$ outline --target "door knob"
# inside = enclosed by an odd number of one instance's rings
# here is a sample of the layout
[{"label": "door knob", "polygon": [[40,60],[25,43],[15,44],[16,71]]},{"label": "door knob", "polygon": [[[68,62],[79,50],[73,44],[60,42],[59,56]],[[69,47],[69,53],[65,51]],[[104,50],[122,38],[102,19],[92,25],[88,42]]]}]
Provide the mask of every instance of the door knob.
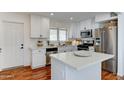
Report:
[{"label": "door knob", "polygon": [[21,49],[25,48],[23,47],[19,48]]},{"label": "door knob", "polygon": [[21,44],[21,46],[24,46],[24,44]]}]

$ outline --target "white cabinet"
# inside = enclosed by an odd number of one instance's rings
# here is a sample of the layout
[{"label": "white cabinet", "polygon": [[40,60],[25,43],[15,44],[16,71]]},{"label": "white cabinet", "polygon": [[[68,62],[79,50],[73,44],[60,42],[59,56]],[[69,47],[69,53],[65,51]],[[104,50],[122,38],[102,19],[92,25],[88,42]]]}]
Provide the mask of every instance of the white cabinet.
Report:
[{"label": "white cabinet", "polygon": [[45,66],[46,64],[46,54],[45,56],[46,52],[46,49],[38,49],[36,50],[32,50],[32,69]]},{"label": "white cabinet", "polygon": [[111,13],[107,12],[109,13],[105,13],[101,14],[95,16],[95,22],[101,22],[109,20],[117,19],[117,16],[114,16],[112,17]]},{"label": "white cabinet", "polygon": [[93,17],[92,19],[88,19],[80,22],[80,30],[93,29],[94,21]]},{"label": "white cabinet", "polygon": [[77,51],[77,46],[67,46],[66,50],[67,48],[67,52]]},{"label": "white cabinet", "polygon": [[78,23],[72,23],[70,26],[69,38],[80,38],[80,24]]},{"label": "white cabinet", "polygon": [[48,38],[49,24],[49,18],[44,17],[36,15],[31,15],[31,38]]},{"label": "white cabinet", "polygon": [[52,61],[51,66],[52,70],[51,68],[51,76],[52,74],[51,79],[53,80],[57,79],[64,80],[65,78],[65,66],[60,62],[55,62],[53,58],[50,60]]},{"label": "white cabinet", "polygon": [[65,47],[63,45],[62,47],[58,47],[58,53],[61,53],[66,52]]},{"label": "white cabinet", "polygon": [[75,69],[72,67],[67,65],[63,62],[57,59],[53,58],[51,58],[52,62],[51,63],[51,79],[54,80],[100,80],[101,78],[101,63],[99,63],[92,65],[88,67],[88,66],[84,68],[79,70]]}]

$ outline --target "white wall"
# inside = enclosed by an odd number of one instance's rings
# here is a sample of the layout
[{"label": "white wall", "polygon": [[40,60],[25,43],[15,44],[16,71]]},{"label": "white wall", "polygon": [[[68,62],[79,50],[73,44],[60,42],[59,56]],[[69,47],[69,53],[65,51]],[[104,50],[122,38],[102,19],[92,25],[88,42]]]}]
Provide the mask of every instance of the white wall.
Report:
[{"label": "white wall", "polygon": [[[1,23],[0,23],[0,47],[2,49],[2,31],[1,30],[2,28],[1,28]],[[2,58],[2,53],[0,53],[0,70],[1,70],[1,65],[2,65],[3,58]],[[3,52],[1,51],[1,52]]]},{"label": "white wall", "polygon": [[65,22],[61,21],[54,20],[50,19],[50,28],[54,27],[59,28],[67,28],[69,31],[70,27],[70,23]]},{"label": "white wall", "polygon": [[[0,33],[2,36],[2,30],[3,26],[2,25],[2,21],[6,20],[4,21],[18,22],[24,23],[24,64],[25,66],[30,65],[31,59],[31,51],[29,49],[30,41],[30,37],[29,39],[30,35],[30,19],[29,15],[26,15],[14,13],[0,13]],[[1,36],[0,40],[1,44],[0,42],[0,47],[5,48],[2,46],[2,42],[4,42],[4,39],[3,41]],[[0,61],[1,65],[5,62],[2,61],[4,60]]]},{"label": "white wall", "polygon": [[120,76],[124,76],[124,13],[122,13],[118,15],[118,75]]}]

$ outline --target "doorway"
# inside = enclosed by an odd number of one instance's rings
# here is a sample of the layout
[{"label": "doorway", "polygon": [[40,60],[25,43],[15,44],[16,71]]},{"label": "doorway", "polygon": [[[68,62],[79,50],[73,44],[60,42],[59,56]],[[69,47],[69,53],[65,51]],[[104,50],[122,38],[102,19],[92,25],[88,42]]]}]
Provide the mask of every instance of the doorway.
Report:
[{"label": "doorway", "polygon": [[19,66],[23,66],[24,62],[23,64],[24,60],[24,24],[22,23],[14,22],[4,21],[3,24],[3,40],[2,44],[3,46],[2,53],[3,57],[3,61],[1,65],[2,65],[2,69],[7,69],[14,68]]}]

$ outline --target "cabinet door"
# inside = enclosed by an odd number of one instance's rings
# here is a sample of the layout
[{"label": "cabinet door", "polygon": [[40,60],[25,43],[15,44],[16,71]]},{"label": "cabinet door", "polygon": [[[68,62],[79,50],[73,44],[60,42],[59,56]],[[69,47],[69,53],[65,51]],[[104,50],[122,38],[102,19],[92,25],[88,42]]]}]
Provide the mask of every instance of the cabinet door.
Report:
[{"label": "cabinet door", "polygon": [[71,52],[72,50],[72,46],[68,46],[64,49],[66,49],[66,52]]},{"label": "cabinet door", "polygon": [[57,60],[53,58],[50,60],[52,61],[51,68],[51,79],[54,80],[65,80],[65,76],[66,78],[65,73],[65,65],[60,62]]},{"label": "cabinet door", "polygon": [[80,30],[92,29],[92,25],[91,27],[92,20],[90,19],[83,21],[80,23]]},{"label": "cabinet door", "polygon": [[41,34],[43,38],[47,38],[48,37],[49,25],[49,19],[47,18],[41,18]]},{"label": "cabinet door", "polygon": [[31,15],[31,37],[34,38],[39,38],[41,34],[41,17],[36,15]]},{"label": "cabinet door", "polygon": [[41,16],[35,15],[31,15],[31,37],[34,38],[47,38],[48,37],[49,23],[49,18],[46,18]]},{"label": "cabinet door", "polygon": [[45,49],[41,49],[39,50],[33,50],[32,53],[32,68],[42,67],[45,66],[46,62],[46,55],[45,57],[46,50]]},{"label": "cabinet door", "polygon": [[67,46],[67,52],[72,52],[77,50],[77,46]]},{"label": "cabinet door", "polygon": [[64,52],[64,48],[62,47],[58,47],[58,52],[60,53]]}]

